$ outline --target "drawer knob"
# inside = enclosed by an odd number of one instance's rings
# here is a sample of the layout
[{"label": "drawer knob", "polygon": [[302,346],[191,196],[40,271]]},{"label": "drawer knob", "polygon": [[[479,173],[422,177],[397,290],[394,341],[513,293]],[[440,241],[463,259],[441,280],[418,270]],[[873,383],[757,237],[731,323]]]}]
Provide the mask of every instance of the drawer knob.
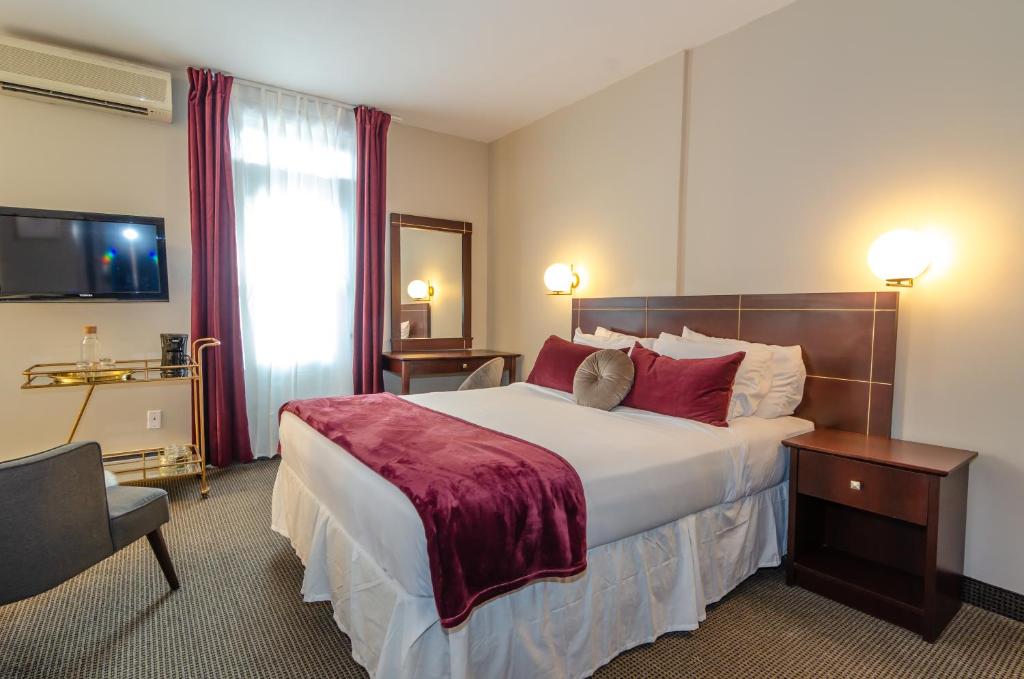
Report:
[{"label": "drawer knob", "polygon": [[468,369],[468,365],[467,363],[463,363],[462,366],[463,369]]},{"label": "drawer knob", "polygon": [[850,489],[856,491],[861,491],[861,481],[857,480],[850,480],[849,485]]}]

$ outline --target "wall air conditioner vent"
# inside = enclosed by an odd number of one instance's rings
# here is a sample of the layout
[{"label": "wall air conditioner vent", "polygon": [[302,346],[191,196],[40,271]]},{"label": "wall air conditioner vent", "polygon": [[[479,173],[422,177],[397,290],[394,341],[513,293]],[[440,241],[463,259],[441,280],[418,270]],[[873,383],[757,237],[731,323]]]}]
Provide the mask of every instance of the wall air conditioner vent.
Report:
[{"label": "wall air conditioner vent", "polygon": [[170,122],[172,113],[171,75],[167,72],[113,59],[15,38],[0,36],[0,93],[57,103],[93,108],[110,112]]},{"label": "wall air conditioner vent", "polygon": [[35,96],[60,100],[71,103],[76,103],[110,109],[121,112],[145,116],[149,115],[149,110],[144,107],[125,105],[72,94],[20,85],[12,83],[0,82],[0,89],[14,94],[29,94]]}]

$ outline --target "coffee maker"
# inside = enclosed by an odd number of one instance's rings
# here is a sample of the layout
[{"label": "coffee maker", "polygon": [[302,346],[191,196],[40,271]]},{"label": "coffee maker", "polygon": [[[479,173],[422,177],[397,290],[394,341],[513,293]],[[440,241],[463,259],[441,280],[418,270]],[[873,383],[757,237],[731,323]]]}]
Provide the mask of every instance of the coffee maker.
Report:
[{"label": "coffee maker", "polygon": [[[161,365],[165,366],[182,365],[188,365],[189,361],[188,346],[188,334],[161,333]],[[180,369],[161,369],[161,377],[187,377],[189,373],[187,368]]]}]

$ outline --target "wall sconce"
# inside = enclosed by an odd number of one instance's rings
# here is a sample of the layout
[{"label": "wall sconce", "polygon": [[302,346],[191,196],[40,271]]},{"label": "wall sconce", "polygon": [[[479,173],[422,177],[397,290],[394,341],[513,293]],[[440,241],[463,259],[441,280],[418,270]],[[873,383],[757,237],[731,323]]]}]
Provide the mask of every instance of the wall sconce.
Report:
[{"label": "wall sconce", "polygon": [[548,267],[544,274],[544,283],[547,289],[549,295],[572,295],[574,291],[580,284],[579,274],[575,272],[572,265],[561,263],[555,263]]},{"label": "wall sconce", "polygon": [[407,288],[408,295],[413,301],[420,302],[430,302],[434,294],[434,287],[427,281],[417,279],[410,282]]},{"label": "wall sconce", "polygon": [[921,275],[929,267],[931,256],[929,244],[922,233],[907,229],[899,229],[884,234],[875,240],[869,250],[867,259],[869,267],[876,276],[885,281],[887,286],[902,287],[913,287],[914,279]]}]

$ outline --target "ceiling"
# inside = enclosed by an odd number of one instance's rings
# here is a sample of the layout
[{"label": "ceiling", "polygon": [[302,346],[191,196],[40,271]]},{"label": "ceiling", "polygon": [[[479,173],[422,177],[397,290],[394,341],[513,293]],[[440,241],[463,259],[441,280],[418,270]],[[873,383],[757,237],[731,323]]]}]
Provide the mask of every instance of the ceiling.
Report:
[{"label": "ceiling", "polygon": [[0,22],[2,32],[171,68],[206,66],[245,78],[356,104],[369,104],[400,116],[409,124],[482,141],[492,141],[664,58],[722,35],[792,2],[788,0],[359,0],[5,0]]}]

